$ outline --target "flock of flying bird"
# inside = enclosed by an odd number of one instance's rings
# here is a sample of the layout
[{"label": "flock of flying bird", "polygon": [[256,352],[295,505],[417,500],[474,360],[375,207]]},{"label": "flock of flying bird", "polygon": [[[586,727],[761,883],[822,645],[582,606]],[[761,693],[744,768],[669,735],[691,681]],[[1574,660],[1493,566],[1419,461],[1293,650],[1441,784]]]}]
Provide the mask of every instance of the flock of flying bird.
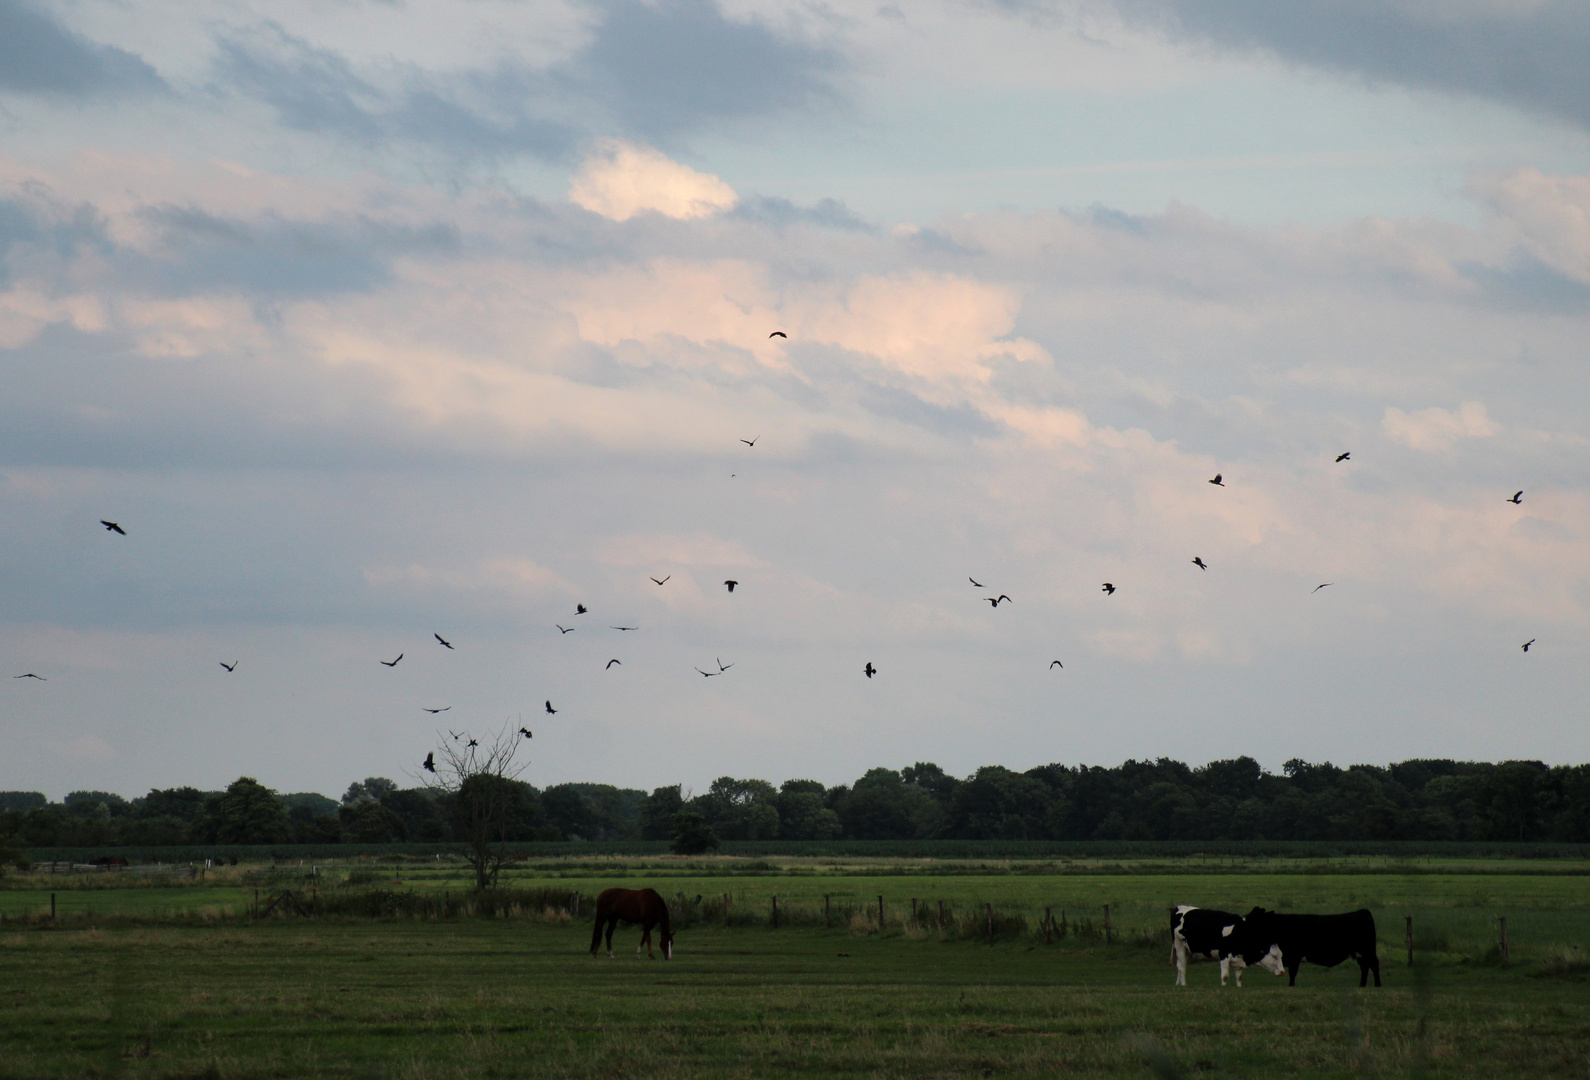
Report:
[{"label": "flock of flying bird", "polygon": [[[693,669],[706,678],[721,676],[735,666],[715,657],[716,670],[705,670],[698,666]],[[101,518],[100,523],[107,532],[122,536],[128,535],[119,523]],[[467,749],[477,748],[479,740],[448,730],[455,743],[463,741]],[[996,610],[1000,604],[1013,602],[1007,594],[983,597]],[[869,659],[861,671],[869,681],[880,672]],[[401,652],[392,660],[378,660],[383,667],[394,668],[404,659],[405,653]],[[420,767],[435,774],[434,752],[428,754]],[[48,681],[44,676],[30,672],[13,676],[14,679],[33,679],[41,682]],[[438,633],[433,633],[436,642],[450,651],[455,645]],[[1210,569],[1201,556],[1195,555],[1190,562],[1204,572]],[[1105,581],[1100,590],[1108,596],[1119,591],[1114,583]],[[1524,492],[1519,490],[1504,502],[1521,506]],[[450,711],[452,705],[434,708],[424,707],[424,712],[434,715]],[[727,578],[723,583],[729,594],[733,594],[740,581]],[[1218,473],[1207,483],[1225,488],[1223,473]],[[649,577],[658,588],[666,585],[672,575],[668,574],[661,578]],[[239,661],[223,662],[219,665],[229,673],[235,672]],[[572,632],[578,627],[554,624],[561,636]],[[1344,451],[1334,458],[1336,464],[1351,460],[1351,452]],[[547,715],[556,715],[558,711],[549,699],[543,704]],[[609,629],[623,632],[636,631],[637,626],[615,625]],[[753,449],[762,436],[738,440]],[[586,615],[589,610],[584,603],[577,603],[574,615]],[[606,663],[604,671],[623,663],[619,658],[612,658]],[[532,738],[532,731],[521,725],[518,734],[526,739]],[[1527,654],[1537,639],[1532,638],[1520,647]],[[773,331],[768,338],[788,338],[784,331]],[[982,583],[969,576],[968,580],[973,587],[983,589]],[[1334,584],[1325,582],[1314,587],[1311,594]],[[1064,667],[1060,659],[1050,662],[1049,668]]]}]

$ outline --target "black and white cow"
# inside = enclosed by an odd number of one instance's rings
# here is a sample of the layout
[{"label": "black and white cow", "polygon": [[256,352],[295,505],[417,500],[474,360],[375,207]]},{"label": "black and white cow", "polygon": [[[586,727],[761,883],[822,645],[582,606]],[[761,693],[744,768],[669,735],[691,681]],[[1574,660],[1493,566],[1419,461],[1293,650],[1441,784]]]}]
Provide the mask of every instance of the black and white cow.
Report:
[{"label": "black and white cow", "polygon": [[1331,968],[1350,958],[1357,960],[1360,968],[1360,987],[1366,986],[1372,972],[1376,988],[1382,986],[1376,947],[1376,929],[1372,914],[1368,909],[1332,915],[1282,914],[1256,907],[1243,919],[1233,936],[1240,938],[1236,946],[1248,964],[1259,964],[1279,975],[1283,967],[1289,976],[1289,984],[1294,986],[1298,971],[1303,961]]},{"label": "black and white cow", "polygon": [[1220,961],[1220,985],[1226,985],[1228,974],[1234,970],[1237,987],[1241,986],[1242,971],[1247,962],[1239,946],[1246,940],[1239,932],[1244,922],[1242,917],[1232,913],[1181,904],[1172,917],[1173,960],[1177,971],[1175,985],[1184,986],[1188,959]]}]

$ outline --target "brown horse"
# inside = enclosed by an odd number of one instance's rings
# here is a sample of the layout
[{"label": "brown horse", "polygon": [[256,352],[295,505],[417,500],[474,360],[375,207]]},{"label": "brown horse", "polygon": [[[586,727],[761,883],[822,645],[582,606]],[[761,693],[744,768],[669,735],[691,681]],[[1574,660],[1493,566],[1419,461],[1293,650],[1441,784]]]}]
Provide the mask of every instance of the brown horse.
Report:
[{"label": "brown horse", "polygon": [[643,930],[641,945],[637,947],[637,957],[643,947],[649,958],[655,958],[651,950],[651,932],[654,926],[660,926],[664,959],[671,959],[674,935],[670,927],[668,908],[662,897],[652,888],[636,890],[614,888],[605,890],[599,895],[590,953],[596,958],[605,923],[607,952],[612,959],[612,937],[619,921],[641,925]]}]

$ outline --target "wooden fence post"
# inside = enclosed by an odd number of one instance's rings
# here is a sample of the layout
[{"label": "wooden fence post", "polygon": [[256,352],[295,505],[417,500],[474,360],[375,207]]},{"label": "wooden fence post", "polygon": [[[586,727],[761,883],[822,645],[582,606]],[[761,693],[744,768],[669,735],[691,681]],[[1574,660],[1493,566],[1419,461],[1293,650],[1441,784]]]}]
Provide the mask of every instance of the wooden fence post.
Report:
[{"label": "wooden fence post", "polygon": [[945,928],[946,924],[945,911],[945,905],[943,900],[938,901],[939,917],[939,927],[941,930]]},{"label": "wooden fence post", "polygon": [[825,894],[824,899],[825,925],[825,929],[831,928],[831,899],[829,894]]},{"label": "wooden fence post", "polygon": [[724,894],[724,908],[725,926],[729,926],[730,894]]},{"label": "wooden fence post", "polygon": [[991,903],[986,904],[987,921],[989,936],[989,943],[992,947],[995,941],[995,934],[994,917]]},{"label": "wooden fence post", "polygon": [[878,897],[878,926],[880,934],[884,931],[884,920],[885,916],[884,909],[884,900],[881,894]]},{"label": "wooden fence post", "polygon": [[772,928],[778,929],[778,904],[776,894],[772,898]]},{"label": "wooden fence post", "polygon": [[1414,961],[1413,917],[1410,915],[1406,917],[1406,941],[1407,965],[1412,968]]},{"label": "wooden fence post", "polygon": [[50,916],[52,921],[54,921],[56,917],[56,895],[53,891],[50,895]]},{"label": "wooden fence post", "polygon": [[1110,905],[1106,903],[1103,907],[1104,915],[1104,933],[1107,946],[1111,944],[1112,937],[1111,933],[1110,910]]},{"label": "wooden fence post", "polygon": [[1509,952],[1507,934],[1507,921],[1506,916],[1499,916],[1500,930],[1500,955],[1501,965],[1504,969],[1509,965]]},{"label": "wooden fence post", "polygon": [[257,887],[254,891],[254,917],[258,919],[259,909],[258,891]]},{"label": "wooden fence post", "polygon": [[1053,927],[1052,910],[1049,906],[1045,908],[1044,929],[1046,944],[1051,944]]},{"label": "wooden fence post", "polygon": [[911,898],[911,920],[913,927],[917,921],[917,901],[915,898]]}]

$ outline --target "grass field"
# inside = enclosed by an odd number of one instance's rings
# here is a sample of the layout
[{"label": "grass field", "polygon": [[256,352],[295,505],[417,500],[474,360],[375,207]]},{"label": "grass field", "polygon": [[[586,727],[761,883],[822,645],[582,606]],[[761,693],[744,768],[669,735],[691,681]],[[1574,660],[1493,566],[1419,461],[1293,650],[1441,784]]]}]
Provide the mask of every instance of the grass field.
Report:
[{"label": "grass field", "polygon": [[[1290,873],[1032,873],[938,866],[919,876],[893,866],[753,871],[700,864],[676,876],[617,863],[599,876],[570,865],[517,880],[585,893],[626,880],[651,882],[668,896],[730,893],[737,923],[683,919],[674,961],[635,959],[638,930],[620,928],[616,960],[588,958],[589,924],[555,909],[516,912],[513,918],[248,919],[257,867],[198,882],[72,890],[56,886],[58,920],[36,917],[49,889],[0,889],[0,1077],[669,1077],[1432,1076],[1583,1076],[1590,1072],[1589,881],[1578,875]],[[1304,968],[1297,987],[1253,969],[1241,990],[1220,988],[1214,964],[1193,966],[1186,989],[1172,987],[1164,909],[1185,900],[1244,909],[1256,902],[1300,911],[1372,906],[1380,924],[1385,988],[1358,990],[1356,967]],[[1107,947],[1096,933],[1045,943],[1035,921],[991,945],[899,921],[911,897],[971,909],[988,902],[1004,913],[1066,908],[1070,920],[1110,902],[1119,936]],[[352,886],[460,890],[444,868],[399,867]],[[819,911],[824,894],[874,912],[828,930],[799,915]],[[1402,914],[1412,912],[1427,944],[1410,970],[1401,951]],[[1507,913],[1514,965],[1501,970],[1495,948],[1495,914]],[[770,929],[763,908],[775,894],[799,925]],[[879,933],[874,911],[881,892],[889,915]],[[317,889],[337,889],[335,874],[322,874]]]}]

